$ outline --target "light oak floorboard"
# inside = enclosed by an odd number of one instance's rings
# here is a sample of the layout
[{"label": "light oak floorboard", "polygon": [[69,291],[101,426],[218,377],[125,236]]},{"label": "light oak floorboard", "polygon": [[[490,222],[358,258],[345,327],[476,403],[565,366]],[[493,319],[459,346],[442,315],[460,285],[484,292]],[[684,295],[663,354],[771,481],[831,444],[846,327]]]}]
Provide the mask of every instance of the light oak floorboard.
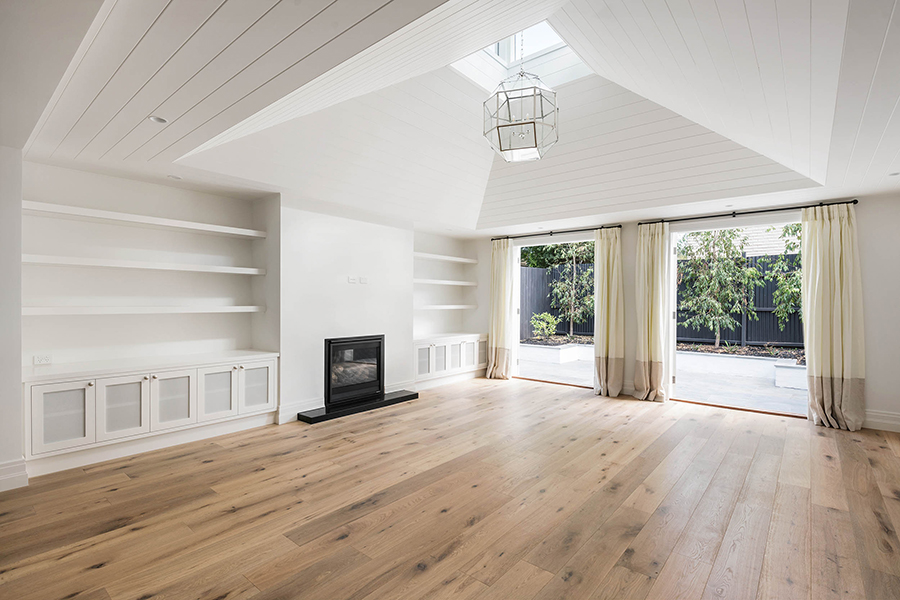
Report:
[{"label": "light oak floorboard", "polygon": [[804,421],[695,405],[601,398],[587,390],[526,381],[475,380],[424,391],[418,400],[311,426],[300,423],[264,427],[35,478],[27,488],[0,493],[0,597],[21,600],[297,599],[304,600],[488,600],[512,598],[519,600],[699,600],[703,598],[788,598],[876,600],[900,596],[900,436],[882,431],[845,432],[815,427]]}]

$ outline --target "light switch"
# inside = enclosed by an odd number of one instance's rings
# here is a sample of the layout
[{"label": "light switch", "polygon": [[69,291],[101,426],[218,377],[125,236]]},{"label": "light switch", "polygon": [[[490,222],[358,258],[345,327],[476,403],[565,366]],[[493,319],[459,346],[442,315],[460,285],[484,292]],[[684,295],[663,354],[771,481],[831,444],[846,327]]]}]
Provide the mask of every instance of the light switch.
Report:
[{"label": "light switch", "polygon": [[359,283],[362,284],[368,284],[368,277],[364,277],[360,276],[359,279]]},{"label": "light switch", "polygon": [[348,278],[347,279],[349,284],[353,284],[357,283],[357,278],[353,276],[348,276]]}]

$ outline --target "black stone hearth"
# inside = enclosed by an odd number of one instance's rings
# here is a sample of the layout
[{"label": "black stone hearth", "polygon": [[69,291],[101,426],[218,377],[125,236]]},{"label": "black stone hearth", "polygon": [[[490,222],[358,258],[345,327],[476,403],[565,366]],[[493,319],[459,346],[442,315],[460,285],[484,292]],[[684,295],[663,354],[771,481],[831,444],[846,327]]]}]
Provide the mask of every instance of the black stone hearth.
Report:
[{"label": "black stone hearth", "polygon": [[384,394],[384,335],[325,339],[325,404],[324,408],[298,413],[298,420],[308,423],[315,423],[390,405],[417,398],[418,394],[406,390]]}]

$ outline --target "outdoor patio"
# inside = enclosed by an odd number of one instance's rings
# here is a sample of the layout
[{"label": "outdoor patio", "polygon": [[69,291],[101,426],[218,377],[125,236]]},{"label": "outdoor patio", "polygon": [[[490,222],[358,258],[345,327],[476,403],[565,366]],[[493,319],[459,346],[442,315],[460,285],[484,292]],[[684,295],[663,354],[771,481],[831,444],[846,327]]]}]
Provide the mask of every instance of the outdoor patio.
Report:
[{"label": "outdoor patio", "polygon": [[[807,393],[805,386],[805,369],[771,358],[733,356],[692,352],[676,352],[676,385],[672,396],[677,399],[781,413],[806,415]],[[520,344],[519,376],[524,378],[593,387],[593,361],[589,359],[593,350],[591,346],[571,344],[552,348]]]}]

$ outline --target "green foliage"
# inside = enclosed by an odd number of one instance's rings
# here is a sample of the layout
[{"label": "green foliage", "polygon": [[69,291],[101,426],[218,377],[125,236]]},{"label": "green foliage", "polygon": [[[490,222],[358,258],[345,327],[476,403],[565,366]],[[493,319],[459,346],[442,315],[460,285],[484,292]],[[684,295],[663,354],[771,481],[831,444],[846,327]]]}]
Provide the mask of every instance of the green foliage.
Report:
[{"label": "green foliage", "polygon": [[567,247],[575,245],[581,246],[586,245],[590,245],[590,253],[580,252],[576,253],[578,262],[583,263],[593,263],[593,242],[581,242],[574,244],[552,244],[541,246],[529,246],[521,248],[521,266],[540,268],[548,268],[565,263],[571,259],[569,250]]},{"label": "green foliage", "polygon": [[[765,280],[776,282],[776,288],[773,294],[773,299],[775,307],[775,314],[778,320],[779,329],[783,331],[787,322],[792,314],[801,314],[801,289],[802,273],[800,269],[801,259],[800,243],[802,227],[800,223],[783,225],[780,237],[785,242],[785,251],[773,259],[765,259],[768,268],[765,274]],[[788,256],[796,253],[794,259]]]},{"label": "green foliage", "polygon": [[[569,321],[569,336],[574,335],[574,324],[584,322],[594,312],[594,276],[593,272],[594,252],[594,242],[580,242],[559,245],[560,271],[560,278],[550,283],[550,292],[551,306],[558,310],[563,321]],[[580,264],[589,264],[588,268],[580,269],[576,268]]]},{"label": "green foliage", "polygon": [[678,257],[678,282],[684,286],[679,309],[689,315],[681,324],[698,330],[703,326],[715,332],[715,346],[719,347],[723,328],[732,331],[739,324],[735,316],[745,312],[749,319],[758,320],[752,298],[753,288],[763,285],[763,278],[759,270],[742,254],[747,239],[739,228],[689,233],[680,240],[676,249]]},{"label": "green foliage", "polygon": [[549,313],[545,312],[540,314],[533,314],[530,321],[533,329],[533,333],[534,337],[548,337],[555,334],[557,327],[561,320]]}]

